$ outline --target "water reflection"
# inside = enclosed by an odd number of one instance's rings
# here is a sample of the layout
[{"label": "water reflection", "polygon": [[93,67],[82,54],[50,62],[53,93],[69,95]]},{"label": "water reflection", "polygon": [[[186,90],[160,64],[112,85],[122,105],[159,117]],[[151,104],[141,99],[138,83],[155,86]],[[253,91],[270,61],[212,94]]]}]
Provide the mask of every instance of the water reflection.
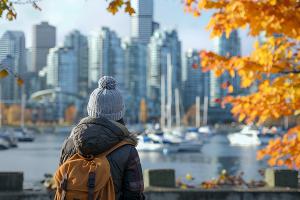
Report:
[{"label": "water reflection", "polygon": [[[171,168],[176,169],[176,177],[182,177],[189,172],[196,178],[196,182],[199,183],[204,180],[210,179],[217,176],[222,169],[226,169],[229,173],[237,173],[241,171],[245,171],[245,179],[259,179],[258,169],[265,167],[264,163],[256,161],[256,152],[257,148],[253,148],[231,147],[228,142],[226,136],[222,135],[217,135],[204,145],[200,153],[187,153],[165,154],[154,152],[140,152],[141,159],[143,168]],[[45,134],[37,137],[35,143],[20,143],[19,147],[17,148],[4,151],[0,151],[0,161],[1,159],[0,171],[25,171],[25,186],[30,187],[34,184],[38,183],[43,177],[44,173],[53,173],[57,166],[60,152],[60,148],[66,135],[51,135]]]},{"label": "water reflection", "polygon": [[261,178],[258,170],[266,166],[265,164],[256,160],[256,155],[257,147],[234,147],[230,146],[225,135],[217,135],[204,145],[200,153],[187,153],[165,154],[154,152],[141,152],[140,155],[142,162],[144,168],[175,168],[177,177],[183,177],[187,173],[191,173],[199,182],[216,177],[224,168],[231,174],[236,174],[242,171],[245,172],[245,180],[255,179],[259,179]]}]

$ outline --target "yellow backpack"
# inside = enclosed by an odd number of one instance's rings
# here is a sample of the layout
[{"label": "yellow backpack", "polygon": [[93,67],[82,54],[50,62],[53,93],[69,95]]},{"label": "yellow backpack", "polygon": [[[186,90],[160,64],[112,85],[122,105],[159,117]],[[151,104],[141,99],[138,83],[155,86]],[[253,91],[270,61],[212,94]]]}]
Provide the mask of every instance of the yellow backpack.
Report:
[{"label": "yellow backpack", "polygon": [[110,166],[108,161],[106,157],[110,153],[120,147],[127,144],[135,145],[131,143],[126,141],[122,141],[108,151],[94,157],[86,158],[77,153],[70,158],[58,168],[56,172],[54,177],[57,188],[55,196],[55,200],[115,200],[115,195],[113,182],[110,170]]}]

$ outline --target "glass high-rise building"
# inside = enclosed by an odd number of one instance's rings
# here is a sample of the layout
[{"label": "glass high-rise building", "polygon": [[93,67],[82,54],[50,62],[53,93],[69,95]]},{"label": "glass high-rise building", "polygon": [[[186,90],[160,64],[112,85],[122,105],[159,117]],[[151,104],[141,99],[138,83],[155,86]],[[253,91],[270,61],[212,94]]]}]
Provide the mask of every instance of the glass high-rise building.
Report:
[{"label": "glass high-rise building", "polygon": [[182,80],[183,86],[182,90],[183,102],[184,110],[187,111],[191,106],[195,104],[196,98],[198,96],[200,97],[201,103],[202,104],[203,104],[205,96],[209,97],[209,72],[203,73],[200,61],[199,51],[198,51],[194,49],[190,49],[185,53],[183,65],[182,76]]},{"label": "glass high-rise building", "polygon": [[3,35],[0,40],[0,62],[4,59],[9,55],[13,58],[13,64],[12,69],[15,73],[22,74],[26,72],[27,71],[26,62],[26,55],[25,40],[25,36],[23,32],[19,31],[6,31]]},{"label": "glass high-rise building", "polygon": [[[216,77],[213,71],[210,71],[210,106],[214,107],[219,106],[218,99],[221,99],[228,95],[227,94],[227,90],[222,88],[222,84],[228,81],[231,85],[232,84],[235,90],[235,92],[238,92],[239,88],[239,84],[240,80],[238,76],[231,78],[229,74],[227,73],[222,74],[220,77]],[[230,34],[228,39],[224,33],[221,37],[215,39],[215,48],[214,50],[217,54],[228,57],[237,56],[241,55],[241,44],[239,35],[237,30],[233,30]]]},{"label": "glass high-rise building", "polygon": [[125,96],[126,106],[131,108],[127,110],[127,120],[134,122],[138,122],[138,117],[137,113],[139,113],[140,108],[140,101],[144,98],[146,98],[146,83],[147,75],[146,77],[147,57],[147,46],[133,39],[123,42],[124,56],[125,78],[126,95]]},{"label": "glass high-rise building", "polygon": [[[6,78],[1,80],[0,86],[1,96],[1,100],[18,100],[15,98],[19,97],[15,95],[15,91],[18,91],[19,87],[18,89],[16,82],[15,84],[15,80],[14,76],[10,75],[11,76],[7,76]],[[6,57],[1,59],[0,64],[0,69],[1,69],[5,66],[9,67],[14,65],[14,59],[11,55],[7,55]]]},{"label": "glass high-rise building", "polygon": [[71,93],[77,94],[78,92],[78,72],[77,55],[73,48],[57,47],[55,48],[50,49],[47,60],[47,85],[52,88],[60,88],[61,91]]},{"label": "glass high-rise building", "polygon": [[171,79],[172,87],[172,93],[174,98],[175,90],[176,88],[181,89],[181,43],[179,40],[176,30],[164,31],[156,30],[152,36],[148,47],[147,86],[147,96],[149,101],[153,103],[150,108],[150,114],[156,115],[160,116],[160,106],[161,80],[161,76],[164,75],[166,83],[165,84],[167,87],[168,56],[172,67],[172,81]]},{"label": "glass high-rise building", "polygon": [[[27,70],[26,63],[26,55],[25,40],[25,36],[23,32],[19,31],[6,31],[2,36],[0,40],[0,69],[6,68],[12,73],[16,73],[20,75],[24,75]],[[3,89],[2,94],[4,94],[3,98],[9,100],[20,100],[21,96],[21,88],[17,84],[13,75],[11,75],[2,81]]]},{"label": "glass high-rise building", "polygon": [[32,67],[30,67],[34,72],[38,72],[47,65],[47,56],[49,52],[49,49],[55,47],[56,43],[56,29],[55,27],[48,24],[48,22],[43,22],[40,24],[34,25],[32,31]]},{"label": "glass high-rise building", "polygon": [[91,87],[94,87],[97,83],[100,77],[106,75],[115,77],[121,90],[125,89],[125,78],[124,59],[123,50],[121,46],[121,40],[114,31],[111,31],[108,27],[103,27],[100,31],[94,32],[89,39],[89,83]]},{"label": "glass high-rise building", "polygon": [[136,40],[144,44],[148,44],[150,40],[151,36],[153,32],[153,0],[132,0],[131,3],[132,6],[135,10],[135,12],[131,18],[131,35],[132,37],[138,39]]},{"label": "glass high-rise building", "polygon": [[71,32],[65,37],[64,43],[64,47],[70,48],[73,49],[76,55],[77,61],[78,67],[77,65],[78,73],[77,71],[78,79],[78,84],[79,94],[82,96],[87,96],[89,91],[88,88],[88,42],[87,37],[81,34],[78,30],[75,30]]}]

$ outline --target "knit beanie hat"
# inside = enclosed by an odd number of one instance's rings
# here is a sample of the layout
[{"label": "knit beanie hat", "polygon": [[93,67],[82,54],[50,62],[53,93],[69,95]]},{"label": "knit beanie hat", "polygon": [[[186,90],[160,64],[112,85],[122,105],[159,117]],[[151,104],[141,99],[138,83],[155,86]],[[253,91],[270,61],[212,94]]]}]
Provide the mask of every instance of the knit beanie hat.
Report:
[{"label": "knit beanie hat", "polygon": [[114,78],[109,76],[103,76],[98,82],[98,88],[97,88],[91,93],[87,107],[87,111],[89,116],[92,117],[97,118],[101,116],[107,118],[107,119],[117,121],[124,117],[124,106],[123,99],[120,92],[116,87],[116,82]]}]

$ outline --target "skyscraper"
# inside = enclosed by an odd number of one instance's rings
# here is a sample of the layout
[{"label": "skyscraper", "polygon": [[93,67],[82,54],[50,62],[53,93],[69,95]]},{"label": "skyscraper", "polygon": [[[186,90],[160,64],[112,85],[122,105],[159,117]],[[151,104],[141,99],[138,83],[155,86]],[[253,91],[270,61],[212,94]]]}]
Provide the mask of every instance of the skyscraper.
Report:
[{"label": "skyscraper", "polygon": [[35,25],[33,27],[32,38],[33,36],[32,43],[32,65],[33,65],[31,69],[35,72],[39,72],[42,68],[46,66],[47,60],[47,56],[49,52],[49,49],[55,47],[56,43],[56,29],[55,27],[48,24],[48,22],[42,22],[41,24]]},{"label": "skyscraper", "polygon": [[135,12],[131,18],[131,36],[136,39],[140,42],[144,44],[148,44],[150,40],[150,38],[153,32],[153,0],[132,0],[131,2],[132,6],[135,10]]},{"label": "skyscraper", "polygon": [[21,74],[25,73],[26,71],[26,56],[25,41],[25,37],[23,32],[19,31],[6,31],[3,35],[0,40],[0,61],[7,58],[8,54],[12,57],[13,61],[13,65],[11,69],[16,73]]},{"label": "skyscraper", "polygon": [[78,71],[77,66],[78,68],[77,59],[77,55],[74,49],[61,47],[58,47],[50,49],[47,59],[47,85],[53,88],[60,88],[61,90],[62,91],[76,94],[77,92],[78,94]]},{"label": "skyscraper", "polygon": [[[1,78],[0,84],[1,90],[0,88],[1,94],[1,99],[4,100],[16,100],[15,92],[17,88],[18,89],[13,76],[7,76],[6,78],[2,79]],[[0,64],[0,68],[1,70],[2,66],[6,66],[9,68],[14,65],[14,59],[11,55],[7,55],[6,57],[1,59]]]},{"label": "skyscraper", "polygon": [[[26,59],[25,38],[24,33],[20,31],[6,31],[3,35],[0,40],[0,65],[1,63],[0,69],[5,68],[9,70],[14,73],[22,75],[26,72]],[[21,94],[21,89],[16,83],[15,79],[12,75],[3,80],[2,85],[3,83],[3,98],[10,100],[20,100]]]},{"label": "skyscraper", "polygon": [[123,45],[124,51],[125,76],[126,77],[125,82],[126,89],[128,89],[129,90],[131,94],[138,96],[141,98],[146,96],[146,81],[147,53],[147,46],[144,45],[136,41],[132,40],[126,42],[125,41]]},{"label": "skyscraper", "polygon": [[88,42],[87,37],[81,34],[78,30],[74,30],[65,37],[64,43],[64,47],[68,48],[73,49],[76,55],[77,61],[78,67],[77,65],[78,73],[77,71],[78,79],[79,94],[83,96],[87,96],[88,92]]},{"label": "skyscraper", "polygon": [[[226,96],[227,94],[227,90],[222,88],[222,84],[228,81],[232,84],[235,90],[239,90],[239,77],[237,77],[231,78],[228,73],[224,73],[221,77],[216,77],[213,71],[211,71],[210,74],[210,106],[214,107],[219,105],[216,101]],[[237,30],[233,30],[230,35],[227,39],[225,34],[215,40],[215,52],[219,54],[220,55],[228,57],[237,56],[241,55],[241,47],[240,38]]]},{"label": "skyscraper", "polygon": [[127,112],[127,120],[137,122],[138,118],[139,108],[140,107],[139,102],[144,98],[146,98],[146,82],[147,76],[146,78],[147,56],[147,46],[133,39],[130,40],[123,43],[124,53],[124,58],[125,80],[126,95],[125,97],[126,105],[131,108]]},{"label": "skyscraper", "polygon": [[111,31],[108,27],[103,27],[100,31],[94,32],[89,39],[89,82],[90,86],[97,84],[100,77],[105,75],[112,76],[116,78],[119,84],[119,87],[122,91],[124,88],[125,77],[124,74],[125,72],[124,67],[124,59],[123,50],[121,46],[121,40],[114,31]]},{"label": "skyscraper", "polygon": [[150,115],[152,114],[159,115],[160,111],[160,103],[161,81],[161,77],[163,74],[167,81],[168,62],[168,56],[172,67],[172,78],[171,82],[173,95],[176,88],[181,89],[181,43],[178,38],[177,32],[176,30],[166,31],[161,31],[157,30],[151,38],[148,49],[148,55],[147,78],[147,96],[150,101],[154,104],[151,106]]},{"label": "skyscraper", "polygon": [[191,49],[185,53],[184,60],[185,58],[182,72],[183,76],[183,89],[182,93],[183,99],[183,105],[186,112],[189,108],[189,107],[195,104],[196,97],[199,96],[201,100],[202,104],[204,101],[204,97],[209,95],[209,73],[203,73],[201,67],[200,62],[199,51]]}]

